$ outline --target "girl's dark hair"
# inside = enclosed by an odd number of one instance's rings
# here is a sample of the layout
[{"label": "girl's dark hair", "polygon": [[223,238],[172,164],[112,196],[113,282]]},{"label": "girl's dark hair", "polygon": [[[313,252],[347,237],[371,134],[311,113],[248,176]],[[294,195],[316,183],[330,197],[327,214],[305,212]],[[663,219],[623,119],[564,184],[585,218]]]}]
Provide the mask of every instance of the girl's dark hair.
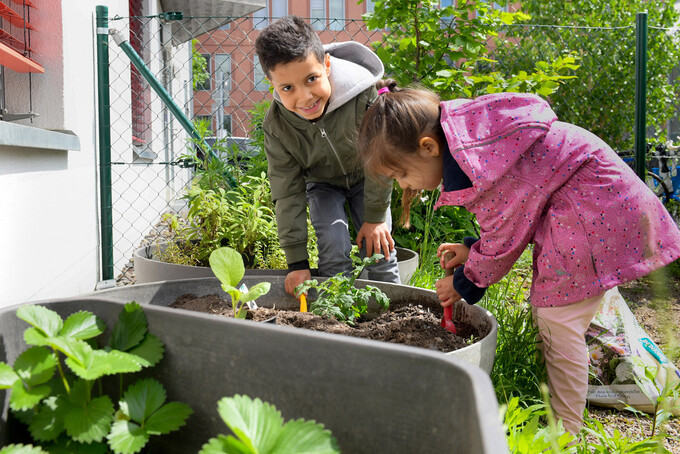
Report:
[{"label": "girl's dark hair", "polygon": [[[404,170],[404,157],[418,152],[420,139],[425,135],[434,136],[439,140],[443,140],[440,122],[439,97],[433,92],[417,88],[399,88],[394,80],[387,79],[377,82],[376,88],[388,87],[389,92],[379,95],[373,104],[367,111],[362,121],[357,140],[358,151],[368,174],[378,174],[380,170],[390,169],[398,172]],[[401,221],[405,228],[409,226],[410,207],[414,199],[419,195],[420,191],[404,189],[402,200],[403,212]]]},{"label": "girl's dark hair", "polygon": [[270,72],[277,64],[305,60],[310,54],[314,54],[318,61],[322,63],[324,59],[324,51],[322,43],[318,35],[311,26],[298,16],[290,15],[281,18],[272,23],[260,32],[255,42],[255,48],[265,76],[270,77]]}]

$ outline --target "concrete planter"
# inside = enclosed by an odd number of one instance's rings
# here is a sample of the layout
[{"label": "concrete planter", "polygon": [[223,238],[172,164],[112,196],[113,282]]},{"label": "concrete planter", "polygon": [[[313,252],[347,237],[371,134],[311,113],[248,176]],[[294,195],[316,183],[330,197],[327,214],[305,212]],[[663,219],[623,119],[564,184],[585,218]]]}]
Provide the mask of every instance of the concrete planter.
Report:
[{"label": "concrete planter", "polygon": [[[215,277],[209,267],[180,265],[164,262],[154,258],[154,252],[163,251],[167,248],[167,242],[136,249],[133,254],[134,262],[135,277],[138,284],[171,280],[208,277]],[[401,284],[408,284],[411,276],[418,267],[418,254],[410,249],[397,247],[397,257],[401,280]],[[287,270],[267,270],[247,269],[246,275],[285,275]]]},{"label": "concrete planter", "polygon": [[[304,418],[323,423],[338,440],[343,453],[421,453],[502,454],[508,452],[498,413],[498,407],[489,377],[481,370],[454,357],[397,345],[208,315],[168,308],[159,303],[144,307],[150,331],[158,336],[165,345],[165,355],[161,362],[146,373],[164,384],[168,399],[187,403],[195,412],[181,430],[161,437],[152,437],[147,452],[181,454],[196,452],[210,437],[229,432],[217,414],[217,401],[222,397],[243,394],[272,403],[280,410],[285,419]],[[124,303],[113,299],[86,297],[38,302],[65,317],[79,310],[91,311],[103,319],[108,327],[113,326]],[[23,332],[28,325],[16,317],[15,306],[0,309],[0,359],[11,364],[24,349]],[[8,414],[8,393],[1,390],[0,445],[19,441],[18,422]],[[169,292],[167,283],[138,286],[138,296],[147,295],[155,303]],[[206,289],[218,280],[199,280],[186,287]]]},{"label": "concrete planter", "polygon": [[[134,301],[144,304],[167,306],[177,300],[182,294],[192,294],[199,296],[214,294],[225,295],[218,278],[200,278],[198,279],[177,280],[119,287],[95,292],[90,295],[116,299],[123,302]],[[482,333],[488,333],[483,339],[471,345],[443,355],[457,358],[479,367],[488,373],[492,371],[497,341],[497,323],[492,314],[482,307],[460,301],[454,305],[453,319],[466,322],[474,326]],[[408,286],[373,281],[357,280],[357,286],[362,287],[368,284],[378,287],[394,302],[402,301],[415,302],[433,310],[440,308],[438,297],[434,291]],[[266,281],[271,282],[271,290],[257,301],[258,306],[295,310],[299,309],[299,302],[285,292],[284,275],[246,275],[242,281],[249,287],[259,282]]]}]

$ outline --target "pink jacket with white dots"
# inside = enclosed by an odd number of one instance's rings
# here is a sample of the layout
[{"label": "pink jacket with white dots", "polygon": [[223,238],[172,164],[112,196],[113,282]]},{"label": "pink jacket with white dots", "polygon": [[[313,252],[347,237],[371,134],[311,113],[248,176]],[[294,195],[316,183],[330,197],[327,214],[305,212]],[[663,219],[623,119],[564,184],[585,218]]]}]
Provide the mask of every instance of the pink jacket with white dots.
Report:
[{"label": "pink jacket with white dots", "polygon": [[461,205],[476,215],[481,228],[481,238],[472,247],[465,268],[465,276],[479,287],[486,287],[500,280],[511,268],[528,244],[534,243],[531,301],[534,306],[561,306],[587,299],[620,284],[641,277],[680,258],[680,231],[664,207],[651,191],[605,142],[582,128],[559,121],[547,102],[535,95],[503,93],[466,100],[441,102],[441,121],[452,156],[472,182],[472,187],[442,194],[436,205]]}]

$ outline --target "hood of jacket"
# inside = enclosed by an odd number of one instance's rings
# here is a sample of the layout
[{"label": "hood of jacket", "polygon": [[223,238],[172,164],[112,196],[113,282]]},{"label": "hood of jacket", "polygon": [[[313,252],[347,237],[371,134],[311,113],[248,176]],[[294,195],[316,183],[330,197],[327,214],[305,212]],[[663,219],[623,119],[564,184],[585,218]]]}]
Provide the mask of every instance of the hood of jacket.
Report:
[{"label": "hood of jacket", "polygon": [[[384,66],[375,53],[362,44],[352,41],[324,45],[324,51],[330,55],[331,69],[329,80],[331,87],[331,94],[326,113],[333,111],[361,93],[368,88],[375,85],[382,77],[384,72]],[[273,98],[280,103],[280,97],[275,89]]]},{"label": "hood of jacket", "polygon": [[[508,172],[528,149],[533,146],[534,142],[546,133],[556,119],[556,115],[545,100],[533,94],[499,93],[481,96],[472,100],[460,99],[442,102],[440,122],[444,131],[451,154],[472,182],[474,192],[486,191],[499,178]],[[441,199],[436,206],[443,204]]]}]

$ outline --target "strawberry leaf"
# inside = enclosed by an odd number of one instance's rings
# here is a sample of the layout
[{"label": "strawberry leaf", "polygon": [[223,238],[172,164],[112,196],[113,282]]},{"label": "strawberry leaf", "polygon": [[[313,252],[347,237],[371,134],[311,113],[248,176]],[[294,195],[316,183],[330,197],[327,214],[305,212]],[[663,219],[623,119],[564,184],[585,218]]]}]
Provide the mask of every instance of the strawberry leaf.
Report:
[{"label": "strawberry leaf", "polygon": [[111,431],[107,437],[109,445],[114,452],[118,454],[133,454],[139,452],[145,446],[149,439],[149,434],[137,424],[131,421],[119,420],[112,424]]},{"label": "strawberry leaf", "polygon": [[65,320],[62,328],[59,333],[60,336],[84,340],[92,338],[97,336],[104,332],[105,328],[103,320],[89,312],[81,311],[71,315]]},{"label": "strawberry leaf", "polygon": [[92,400],[84,406],[74,407],[65,414],[64,422],[67,434],[75,440],[83,443],[100,442],[109,432],[110,426],[113,420],[114,408],[109,396],[102,396]]},{"label": "strawberry leaf", "polygon": [[55,312],[42,306],[36,305],[28,305],[17,308],[16,316],[42,331],[48,337],[57,336],[63,325],[63,322],[60,316]]},{"label": "strawberry leaf", "polygon": [[21,379],[30,387],[46,383],[52,378],[57,366],[57,358],[48,348],[35,346],[26,350],[17,357],[14,364],[14,369]]}]

